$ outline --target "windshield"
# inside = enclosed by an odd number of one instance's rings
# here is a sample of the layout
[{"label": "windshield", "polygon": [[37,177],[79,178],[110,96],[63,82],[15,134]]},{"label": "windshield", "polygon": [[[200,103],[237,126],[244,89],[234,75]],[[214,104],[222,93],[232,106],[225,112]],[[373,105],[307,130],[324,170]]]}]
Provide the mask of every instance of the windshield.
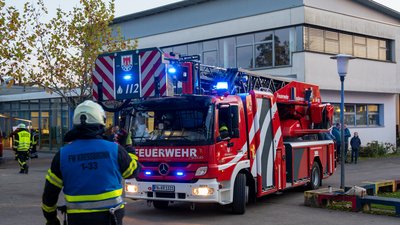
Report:
[{"label": "windshield", "polygon": [[132,138],[134,145],[138,146],[145,145],[150,145],[154,146],[158,145],[192,145],[207,144],[213,140],[213,105],[209,105],[200,107],[184,106],[181,104],[178,108],[171,105],[166,108],[160,106],[148,108],[141,110],[136,110],[134,114],[134,120],[132,128]]}]

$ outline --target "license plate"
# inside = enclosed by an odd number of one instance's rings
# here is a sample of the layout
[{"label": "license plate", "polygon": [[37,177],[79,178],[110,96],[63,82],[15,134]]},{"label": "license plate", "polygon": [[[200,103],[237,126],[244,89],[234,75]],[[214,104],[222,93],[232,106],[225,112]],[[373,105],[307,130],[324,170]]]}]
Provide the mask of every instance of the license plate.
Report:
[{"label": "license plate", "polygon": [[175,186],[173,185],[152,185],[152,188],[154,192],[174,192],[175,190]]}]

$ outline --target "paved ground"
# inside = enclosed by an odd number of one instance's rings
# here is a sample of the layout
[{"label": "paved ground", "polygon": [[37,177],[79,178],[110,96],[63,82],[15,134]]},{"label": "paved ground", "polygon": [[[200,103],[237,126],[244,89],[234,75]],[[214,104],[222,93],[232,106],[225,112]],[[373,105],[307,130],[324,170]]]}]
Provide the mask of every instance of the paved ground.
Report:
[{"label": "paved ground", "polygon": [[[124,225],[137,224],[216,224],[220,225],[227,224],[280,224],[284,225],[301,224],[313,225],[360,224],[366,225],[371,224],[400,225],[400,218],[330,210],[311,208],[303,206],[303,189],[293,189],[278,195],[272,195],[261,199],[256,203],[249,206],[245,215],[230,215],[227,208],[211,205],[201,205],[194,212],[190,211],[189,206],[185,204],[176,204],[168,210],[162,211],[147,207],[146,202],[128,200],[127,212],[124,221]],[[11,151],[6,151],[6,158],[0,161],[0,225],[40,225],[45,223],[41,213],[40,205],[45,175],[51,160],[52,154],[40,154],[40,158],[31,160],[31,169],[28,175],[18,174],[17,162],[13,160]],[[359,183],[368,180],[391,179],[400,178],[400,158],[393,158],[389,159],[375,159],[362,161],[356,165],[346,164],[346,183],[350,185]],[[340,182],[340,169],[339,167],[334,176],[324,181],[324,186],[329,186],[337,187]]]}]

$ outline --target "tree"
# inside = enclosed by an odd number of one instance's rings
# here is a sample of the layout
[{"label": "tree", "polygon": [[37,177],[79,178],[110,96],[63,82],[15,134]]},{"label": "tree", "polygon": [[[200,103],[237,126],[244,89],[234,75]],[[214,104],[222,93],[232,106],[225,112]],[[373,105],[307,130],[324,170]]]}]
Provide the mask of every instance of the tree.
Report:
[{"label": "tree", "polygon": [[[100,54],[104,52],[116,51],[128,49],[135,49],[137,46],[137,40],[129,41],[124,40],[119,29],[110,26],[114,18],[115,9],[114,11],[115,0],[110,0],[106,3],[102,1],[94,0],[80,0],[80,5],[74,8],[70,11],[64,11],[58,7],[55,17],[47,22],[42,21],[43,16],[48,14],[47,10],[44,4],[43,0],[37,0],[36,4],[26,2],[22,16],[17,12],[13,20],[18,21],[19,27],[18,35],[11,39],[16,43],[23,46],[15,50],[17,54],[19,50],[24,56],[15,60],[12,76],[21,80],[25,83],[32,85],[36,85],[44,88],[49,92],[57,94],[64,98],[70,107],[73,108],[78,104],[91,96],[91,88],[92,86],[91,75],[96,57]],[[16,72],[15,68],[23,68],[23,71]],[[26,52],[24,47],[30,49]],[[10,54],[14,55],[16,53],[12,52]],[[77,96],[72,99],[71,96]]]},{"label": "tree", "polygon": [[[25,62],[30,60],[30,54],[32,53],[32,49],[30,48],[34,43],[34,38],[28,35],[28,31],[25,29],[23,29],[24,23],[21,19],[20,20],[21,16],[17,9],[13,7],[7,7],[4,0],[0,0],[0,75],[3,77],[8,76],[12,77],[22,83],[22,76],[24,69]],[[12,85],[14,80],[9,84]]]}]

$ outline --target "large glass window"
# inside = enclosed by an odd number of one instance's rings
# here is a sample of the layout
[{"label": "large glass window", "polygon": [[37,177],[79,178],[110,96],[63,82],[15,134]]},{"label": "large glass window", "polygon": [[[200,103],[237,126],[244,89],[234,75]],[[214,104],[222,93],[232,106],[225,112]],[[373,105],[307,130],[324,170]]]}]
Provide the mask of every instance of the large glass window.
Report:
[{"label": "large glass window", "polygon": [[189,44],[188,47],[188,55],[200,55],[201,53],[201,48],[200,43],[192,43],[194,44]]},{"label": "large glass window", "polygon": [[274,39],[275,37],[275,66],[289,65],[290,63],[290,40],[289,31],[291,31],[287,28],[288,29],[283,29],[277,30],[276,29]]},{"label": "large glass window", "polygon": [[308,42],[305,49],[313,51],[324,52],[324,39],[323,30],[314,28],[309,28],[308,31]]},{"label": "large glass window", "polygon": [[325,31],[325,52],[329,53],[336,54],[339,52],[339,36],[337,32],[327,31]]},{"label": "large glass window", "polygon": [[261,67],[269,67],[273,65],[273,47],[272,42],[268,42],[270,43],[257,44],[255,47],[255,56],[256,54],[255,62],[255,66],[256,68]]},{"label": "large glass window", "polygon": [[237,56],[236,54],[237,62],[237,67],[240,68],[252,68],[253,62],[253,50],[252,46],[244,46],[242,47],[238,47],[236,51],[237,51]]},{"label": "large glass window", "polygon": [[390,54],[388,51],[390,48],[390,41],[377,38],[342,33],[335,31],[327,30],[311,27],[304,27],[304,49],[306,50],[327,53],[334,54],[341,53],[346,54],[353,55],[357,57],[378,60],[384,60],[382,61],[390,60]]},{"label": "large glass window", "polygon": [[[202,62],[205,64],[218,66],[227,68],[231,67],[252,68],[260,68],[291,65],[291,52],[303,50],[303,46],[301,44],[303,39],[301,36],[303,31],[301,26],[258,32],[254,33],[223,38],[184,45],[180,45],[178,50],[177,46],[172,46],[163,48],[164,51],[172,50],[175,51],[186,52],[190,55],[196,55],[200,53]],[[185,51],[182,50],[183,46],[186,46]]]},{"label": "large glass window", "polygon": [[[380,118],[383,118],[383,105],[373,104],[345,104],[344,115],[344,123],[350,127],[354,126],[359,127],[383,126],[383,120]],[[334,123],[340,123],[340,104],[334,104]]]},{"label": "large glass window", "polygon": [[339,49],[340,53],[351,55],[353,55],[353,37],[352,35],[344,34],[339,34]]},{"label": "large glass window", "polygon": [[217,66],[218,64],[217,55],[217,51],[208,51],[203,53],[203,61],[206,65]]},{"label": "large glass window", "polygon": [[187,55],[187,45],[182,45],[178,46],[174,46],[173,48],[173,52],[178,53],[182,55]]},{"label": "large glass window", "polygon": [[219,65],[226,68],[235,67],[235,55],[234,50],[235,52],[235,39],[233,38],[225,38],[219,40],[219,53],[220,51],[219,58]]}]

